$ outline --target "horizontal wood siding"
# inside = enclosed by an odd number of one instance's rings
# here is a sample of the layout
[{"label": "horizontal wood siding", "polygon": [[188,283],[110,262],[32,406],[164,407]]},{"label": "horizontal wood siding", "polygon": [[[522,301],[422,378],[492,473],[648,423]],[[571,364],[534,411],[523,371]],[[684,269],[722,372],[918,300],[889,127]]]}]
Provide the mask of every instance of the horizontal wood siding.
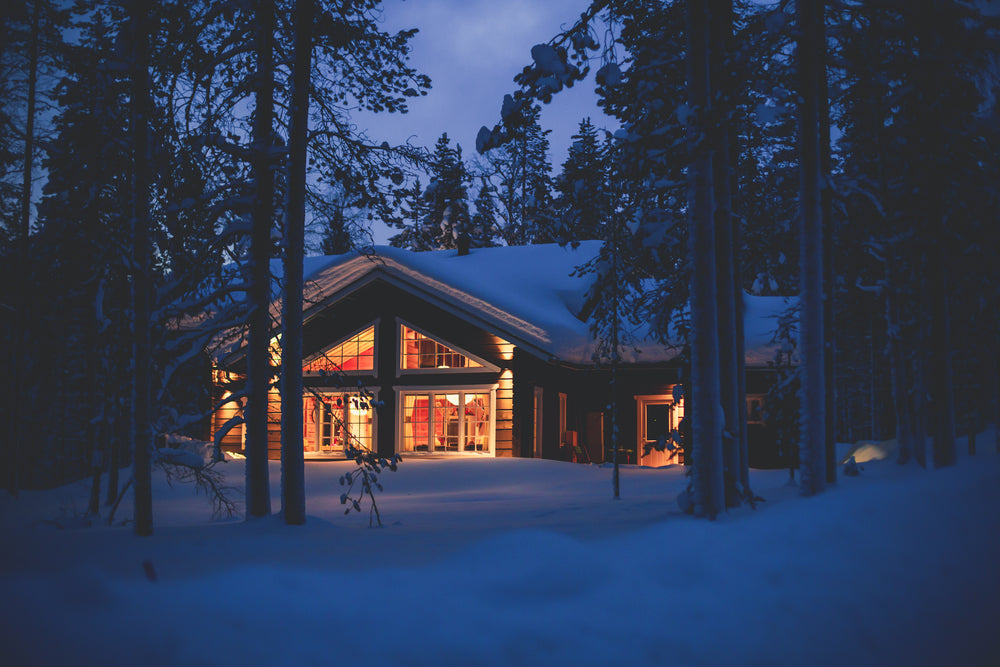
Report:
[{"label": "horizontal wood siding", "polygon": [[[610,372],[607,368],[581,367],[540,359],[465,318],[451,309],[392,284],[390,280],[375,279],[322,310],[314,311],[304,327],[304,356],[308,357],[377,321],[377,374],[347,377],[344,389],[356,387],[358,381],[377,392],[386,405],[377,414],[378,451],[386,455],[397,450],[397,387],[455,387],[496,385],[494,453],[499,457],[532,457],[534,453],[534,389],[543,389],[543,453],[546,458],[565,458],[566,450],[560,446],[559,393],[566,394],[566,430],[577,432],[577,441],[584,445],[588,435],[588,414],[592,429],[603,420],[593,418],[596,412],[603,415],[605,457],[609,457],[612,420],[606,409],[610,401]],[[667,393],[670,386],[680,381],[681,370],[678,363],[623,366],[617,374],[617,415],[620,449],[629,452],[625,460],[635,461],[638,429],[635,396]],[[500,371],[477,372],[470,368],[459,371],[404,373],[398,370],[400,320],[446,343],[498,367]],[[268,415],[268,457],[280,459],[280,399],[276,387],[269,392]],[[774,380],[773,371],[747,369],[747,393],[764,393]],[[233,391],[243,384],[241,377],[216,371],[214,400],[217,404],[225,390],[224,379]],[[238,411],[238,406],[228,404],[212,413],[211,426],[213,433]],[[238,450],[242,448],[243,426],[232,429],[222,441],[226,449]],[[336,386],[340,378],[311,376],[304,379],[305,384],[319,388]]]},{"label": "horizontal wood siding", "polygon": [[495,455],[499,457],[514,457],[513,442],[513,375],[511,371],[507,371],[501,374],[496,394],[495,437]]},{"label": "horizontal wood siding", "polygon": [[[229,390],[238,388],[244,381],[242,376],[232,373],[227,373],[220,371],[213,371],[212,377],[213,381],[211,392],[212,405],[219,405]],[[216,433],[233,417],[241,412],[241,405],[235,402],[231,402],[222,405],[213,411],[210,421],[210,431],[207,435],[207,440],[212,441]],[[221,441],[222,450],[237,452],[242,450],[244,426],[240,424],[230,429],[223,437]]]},{"label": "horizontal wood siding", "polygon": [[280,460],[281,448],[281,434],[280,430],[281,422],[281,403],[279,389],[275,386],[270,388],[268,394],[268,411],[267,430],[268,458],[272,460]]},{"label": "horizontal wood siding", "polygon": [[520,349],[515,349],[513,353],[512,413],[512,455],[531,459],[534,455],[533,450],[534,439],[533,428],[533,412],[534,388],[536,381],[536,372],[538,361]]}]

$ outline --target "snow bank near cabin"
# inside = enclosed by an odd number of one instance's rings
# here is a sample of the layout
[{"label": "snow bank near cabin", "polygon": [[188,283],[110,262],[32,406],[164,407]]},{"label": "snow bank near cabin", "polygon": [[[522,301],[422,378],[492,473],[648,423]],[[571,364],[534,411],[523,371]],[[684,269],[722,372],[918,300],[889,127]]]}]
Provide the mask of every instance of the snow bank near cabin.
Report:
[{"label": "snow bank near cabin", "polygon": [[[534,460],[406,460],[395,475],[386,475],[381,507],[387,526],[368,530],[366,516],[341,514],[336,481],[346,463],[307,465],[310,519],[304,527],[285,527],[277,517],[249,522],[208,523],[205,500],[157,481],[154,497],[158,525],[152,538],[135,538],[126,527],[63,531],[24,522],[25,515],[72,489],[22,494],[16,502],[4,499],[0,591],[7,664],[206,665],[286,664],[525,665],[581,664],[694,665],[993,664],[1000,645],[994,626],[1000,615],[1000,529],[1000,455],[983,453],[942,471],[871,461],[858,478],[842,478],[827,493],[805,500],[786,484],[787,471],[752,471],[751,484],[767,500],[756,510],[740,507],[713,523],[680,515],[672,498],[687,482],[681,469],[624,468],[621,501],[610,500],[610,471],[603,467]],[[230,481],[242,479],[243,464],[231,462]],[[151,563],[156,582],[144,575],[143,561]]]}]

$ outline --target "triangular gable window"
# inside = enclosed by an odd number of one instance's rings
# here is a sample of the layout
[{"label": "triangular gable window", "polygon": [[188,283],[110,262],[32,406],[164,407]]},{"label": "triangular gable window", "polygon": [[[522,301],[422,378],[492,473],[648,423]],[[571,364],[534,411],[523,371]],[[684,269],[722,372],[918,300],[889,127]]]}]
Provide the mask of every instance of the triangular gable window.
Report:
[{"label": "triangular gable window", "polygon": [[498,370],[495,366],[412,328],[401,323],[401,346],[400,369],[404,371],[425,370],[451,370],[494,371]]},{"label": "triangular gable window", "polygon": [[304,363],[303,371],[307,374],[362,373],[373,373],[375,366],[375,325],[373,324],[354,335],[333,345]]}]

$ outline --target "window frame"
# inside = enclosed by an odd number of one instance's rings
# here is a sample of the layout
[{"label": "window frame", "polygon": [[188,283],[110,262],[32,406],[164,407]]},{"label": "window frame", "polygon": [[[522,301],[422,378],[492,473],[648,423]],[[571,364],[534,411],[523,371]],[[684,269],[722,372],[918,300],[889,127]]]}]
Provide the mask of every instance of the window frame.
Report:
[{"label": "window frame", "polygon": [[[305,420],[305,408],[303,414],[303,453],[306,459],[345,459],[345,452],[342,447],[327,453],[321,451],[321,443],[322,436],[321,432],[322,424],[317,415],[312,418],[316,420],[315,427],[315,434],[313,443],[316,447],[316,451],[306,451],[305,447],[307,442]],[[350,399],[356,396],[356,392],[340,389],[342,390],[315,390],[321,398],[330,397],[346,399],[340,409],[344,411],[344,417],[350,425],[350,420],[348,414]],[[369,445],[373,451],[377,451],[378,435],[378,424],[377,411],[373,405],[369,409],[371,416],[371,441]],[[373,401],[378,401],[378,389],[371,392],[374,396]],[[318,411],[318,407],[314,406],[314,411]]]},{"label": "window frame", "polygon": [[[371,370],[344,370],[334,372],[347,376],[365,376],[378,377],[379,359],[379,323],[376,318],[348,335],[341,338],[317,352],[303,359],[303,377],[323,377],[323,371],[305,371],[305,365],[324,357],[330,351],[371,328],[373,329],[373,353],[372,358],[373,366]],[[327,371],[327,375],[332,374]]]},{"label": "window frame", "polygon": [[[425,375],[484,373],[499,373],[501,368],[467,351],[399,318],[395,319],[397,339],[396,352],[396,378],[405,375]],[[429,368],[403,369],[404,345],[405,341],[402,330],[404,326],[439,344],[456,352],[481,365],[476,367],[446,368]]]},{"label": "window frame", "polygon": [[[766,403],[767,393],[761,393],[751,394],[745,394],[747,418],[747,424],[766,425],[766,420],[763,418],[766,410]],[[756,414],[753,408],[753,402],[758,403]]]},{"label": "window frame", "polygon": [[[396,427],[394,447],[396,453],[411,456],[476,456],[495,457],[496,433],[496,392],[499,385],[495,384],[469,385],[400,386],[393,387],[396,398]],[[431,414],[435,395],[458,394],[462,397],[466,394],[484,394],[489,393],[489,402],[488,451],[435,451],[429,448],[432,435],[433,421],[429,421],[428,444],[428,451],[404,451],[404,428],[405,396],[428,396],[428,409]],[[461,421],[462,427],[458,436],[460,440],[464,438],[464,417]]]}]

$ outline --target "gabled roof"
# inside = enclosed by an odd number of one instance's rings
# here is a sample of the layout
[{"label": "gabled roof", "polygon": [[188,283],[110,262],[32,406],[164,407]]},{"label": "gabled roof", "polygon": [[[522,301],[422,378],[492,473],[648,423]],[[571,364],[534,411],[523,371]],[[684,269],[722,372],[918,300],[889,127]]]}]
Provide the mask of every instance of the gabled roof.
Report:
[{"label": "gabled roof", "polygon": [[[541,357],[590,366],[596,346],[588,323],[579,319],[593,275],[574,275],[575,269],[597,256],[601,242],[588,240],[575,249],[554,244],[474,249],[460,257],[455,250],[416,252],[390,247],[374,247],[363,254],[356,252],[335,256],[306,258],[305,269],[305,315],[307,319],[375,279],[385,281],[452,312]],[[777,317],[789,305],[783,297],[745,297],[747,365],[763,366],[775,356],[771,340]],[[646,325],[640,325],[632,332],[635,343],[625,351],[624,361],[631,363],[665,362],[677,356],[676,350],[650,339]]]}]

